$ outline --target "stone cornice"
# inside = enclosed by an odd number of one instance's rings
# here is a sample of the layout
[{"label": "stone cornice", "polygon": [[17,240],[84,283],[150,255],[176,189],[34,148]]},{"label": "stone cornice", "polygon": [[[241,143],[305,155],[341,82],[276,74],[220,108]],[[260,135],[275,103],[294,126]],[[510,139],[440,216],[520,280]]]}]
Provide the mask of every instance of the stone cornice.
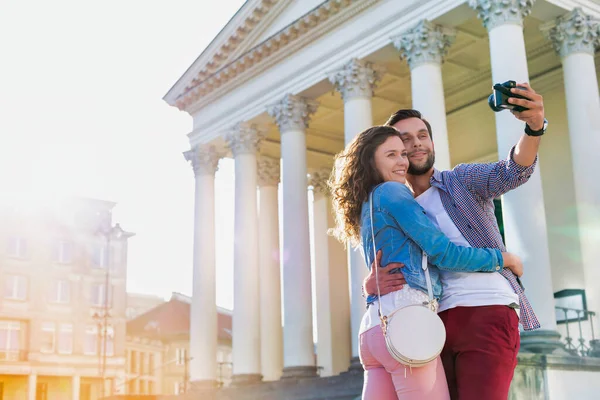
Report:
[{"label": "stone cornice", "polygon": [[229,61],[234,53],[251,35],[254,28],[260,24],[266,14],[278,3],[283,3],[285,0],[248,0],[240,9],[183,75],[163,98],[170,104],[177,99],[172,96],[178,96],[189,84],[189,80],[202,80],[211,75]]},{"label": "stone cornice", "polygon": [[331,169],[326,168],[322,168],[311,172],[308,185],[313,187],[313,190],[316,196],[318,194],[320,195],[329,196],[330,191],[327,183],[331,173]]},{"label": "stone cornice", "polygon": [[318,104],[316,101],[299,96],[287,94],[282,100],[268,107],[267,111],[275,120],[279,128],[281,134],[291,130],[305,130],[308,126],[311,116],[317,110]]},{"label": "stone cornice", "polygon": [[329,0],[298,19],[277,33],[201,80],[197,79],[185,88],[171,104],[185,111],[192,112],[198,107],[192,107],[202,98],[211,94],[232,81],[242,76],[247,79],[250,72],[259,72],[266,68],[264,64],[266,60],[276,61],[297,49],[297,46],[303,45],[326,32],[331,30],[349,17],[380,0]]},{"label": "stone cornice", "polygon": [[595,49],[600,46],[600,25],[598,20],[584,13],[581,8],[575,8],[571,12],[545,24],[540,27],[545,36],[551,41],[556,52],[563,58],[571,54],[581,52],[593,55],[595,54]]},{"label": "stone cornice", "polygon": [[218,163],[221,155],[213,145],[202,145],[194,148],[183,153],[186,160],[189,161],[193,169],[195,176],[206,175],[214,175],[218,168]]},{"label": "stone cornice", "polygon": [[489,31],[498,26],[506,24],[514,24],[522,26],[523,20],[530,12],[535,0],[469,0],[467,4],[477,12],[479,17],[482,21],[487,30]]},{"label": "stone cornice", "polygon": [[263,155],[259,156],[257,161],[258,167],[258,187],[269,186],[277,186],[280,181],[280,161],[281,160]]},{"label": "stone cornice", "polygon": [[375,87],[382,77],[385,69],[365,60],[351,59],[343,68],[330,74],[329,79],[340,93],[345,101],[355,97],[362,97],[371,98]]},{"label": "stone cornice", "polygon": [[258,129],[256,125],[245,122],[238,123],[226,136],[225,139],[235,158],[239,154],[253,154],[257,152],[260,142],[264,136],[262,132]]},{"label": "stone cornice", "polygon": [[449,48],[456,38],[456,30],[438,25],[434,24],[427,20],[421,20],[418,25],[407,32],[392,38],[392,42],[396,48],[401,52],[401,56],[406,59],[411,69],[419,66],[425,63],[432,63],[441,64]]}]

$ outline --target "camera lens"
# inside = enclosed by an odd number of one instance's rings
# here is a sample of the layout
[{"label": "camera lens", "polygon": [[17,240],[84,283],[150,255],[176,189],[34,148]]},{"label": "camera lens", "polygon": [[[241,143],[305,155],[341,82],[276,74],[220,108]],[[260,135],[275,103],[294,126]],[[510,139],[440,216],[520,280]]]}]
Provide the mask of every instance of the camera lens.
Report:
[{"label": "camera lens", "polygon": [[501,111],[504,109],[495,105],[495,98],[494,94],[491,94],[488,98],[488,104],[492,110],[492,111],[497,112]]}]

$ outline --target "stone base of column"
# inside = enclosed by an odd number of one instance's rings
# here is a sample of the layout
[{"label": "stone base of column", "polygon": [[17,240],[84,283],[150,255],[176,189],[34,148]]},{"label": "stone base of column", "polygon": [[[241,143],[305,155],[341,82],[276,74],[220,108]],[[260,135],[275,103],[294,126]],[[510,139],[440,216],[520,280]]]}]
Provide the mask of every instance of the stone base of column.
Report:
[{"label": "stone base of column", "polygon": [[360,357],[352,357],[351,361],[350,362],[350,366],[348,372],[358,373],[362,373],[364,370],[359,358]]},{"label": "stone base of column", "polygon": [[521,351],[530,352],[540,354],[547,354],[568,355],[568,353],[565,349],[564,343],[560,339],[561,335],[557,331],[547,330],[536,330],[534,331],[529,331],[521,332],[521,343],[520,347]]},{"label": "stone base of column", "polygon": [[262,374],[236,374],[232,376],[231,385],[237,387],[250,385],[260,383],[262,382]]},{"label": "stone base of column", "polygon": [[317,377],[317,366],[297,366],[295,367],[284,367],[281,379],[283,380],[288,379],[293,379],[312,378]]}]

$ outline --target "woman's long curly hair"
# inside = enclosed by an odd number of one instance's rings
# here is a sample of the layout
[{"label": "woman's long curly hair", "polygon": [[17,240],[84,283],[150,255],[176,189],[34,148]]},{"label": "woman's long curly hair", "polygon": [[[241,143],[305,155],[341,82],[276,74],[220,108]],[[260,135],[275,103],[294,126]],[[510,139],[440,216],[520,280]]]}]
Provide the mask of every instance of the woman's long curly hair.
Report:
[{"label": "woman's long curly hair", "polygon": [[336,225],[330,232],[340,241],[345,244],[349,241],[352,246],[357,246],[360,242],[360,233],[361,211],[363,203],[368,200],[369,194],[373,187],[384,182],[375,166],[375,150],[390,137],[395,136],[400,137],[399,133],[395,128],[388,126],[374,126],[360,133],[348,144],[344,150],[335,156],[335,162],[328,183],[332,196],[332,201]]}]

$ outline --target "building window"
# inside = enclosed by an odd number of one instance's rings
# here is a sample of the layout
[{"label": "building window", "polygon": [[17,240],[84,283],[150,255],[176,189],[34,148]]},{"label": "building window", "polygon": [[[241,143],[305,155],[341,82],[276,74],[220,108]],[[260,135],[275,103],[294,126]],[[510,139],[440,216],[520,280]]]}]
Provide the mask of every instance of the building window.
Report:
[{"label": "building window", "polygon": [[154,373],[155,366],[154,365],[154,355],[153,353],[149,353],[148,356],[148,367],[149,375],[153,375]]},{"label": "building window", "polygon": [[176,348],[176,354],[175,359],[176,365],[181,366],[185,364],[186,360],[186,349],[184,348]]},{"label": "building window", "polygon": [[61,354],[72,354],[73,348],[73,326],[70,324],[60,324],[59,328],[58,337],[58,352]]},{"label": "building window", "polygon": [[70,281],[66,280],[56,280],[50,285],[49,289],[48,298],[49,302],[65,304],[70,303],[71,285]]},{"label": "building window", "polygon": [[89,355],[103,354],[104,350],[104,335],[106,335],[106,356],[114,356],[114,329],[111,325],[106,327],[106,332],[100,328],[101,330],[101,335],[99,335],[99,327],[90,325],[86,329],[84,348],[84,354]]},{"label": "building window", "polygon": [[98,328],[95,326],[87,326],[85,331],[84,350],[84,354],[89,355],[96,355],[98,352]]},{"label": "building window", "polygon": [[154,394],[155,389],[154,386],[154,382],[152,381],[148,381],[148,394]]},{"label": "building window", "polygon": [[21,329],[21,323],[18,321],[0,321],[0,360],[14,361],[19,360],[19,353],[21,349],[20,345]]},{"label": "building window", "polygon": [[[103,307],[105,304],[106,287],[104,283],[94,283],[91,287],[91,305],[98,307]],[[108,286],[108,306],[112,306],[112,286]]]},{"label": "building window", "polygon": [[8,299],[21,300],[27,300],[27,286],[28,282],[26,276],[14,275],[7,275],[5,278],[5,288],[4,297]]},{"label": "building window", "polygon": [[48,398],[48,384],[44,382],[40,382],[36,384],[36,400],[47,400]]},{"label": "building window", "polygon": [[20,237],[9,237],[7,252],[9,256],[19,258],[25,258],[27,255],[27,242],[24,238]]},{"label": "building window", "polygon": [[128,394],[137,394],[136,385],[136,381],[135,379],[131,379],[129,382],[128,386],[129,386],[128,390]]},{"label": "building window", "polygon": [[41,332],[41,344],[40,351],[43,353],[53,353],[55,350],[56,331],[56,327],[55,323],[51,322],[42,323]]},{"label": "building window", "polygon": [[72,262],[73,248],[73,243],[66,241],[59,241],[57,245],[56,252],[57,250],[56,257],[56,262],[64,264],[68,264]]},{"label": "building window", "polygon": [[98,268],[106,268],[109,263],[108,261],[109,253],[108,248],[106,244],[97,245],[93,248],[92,259],[92,263],[93,267]]},{"label": "building window", "polygon": [[91,383],[81,383],[80,389],[79,393],[80,393],[79,399],[82,400],[90,400],[92,399],[91,394]]},{"label": "building window", "polygon": [[185,387],[184,382],[175,382],[174,385],[174,394],[184,394],[185,392]]},{"label": "building window", "polygon": [[137,351],[132,350],[130,353],[130,372],[133,373],[137,373]]}]

